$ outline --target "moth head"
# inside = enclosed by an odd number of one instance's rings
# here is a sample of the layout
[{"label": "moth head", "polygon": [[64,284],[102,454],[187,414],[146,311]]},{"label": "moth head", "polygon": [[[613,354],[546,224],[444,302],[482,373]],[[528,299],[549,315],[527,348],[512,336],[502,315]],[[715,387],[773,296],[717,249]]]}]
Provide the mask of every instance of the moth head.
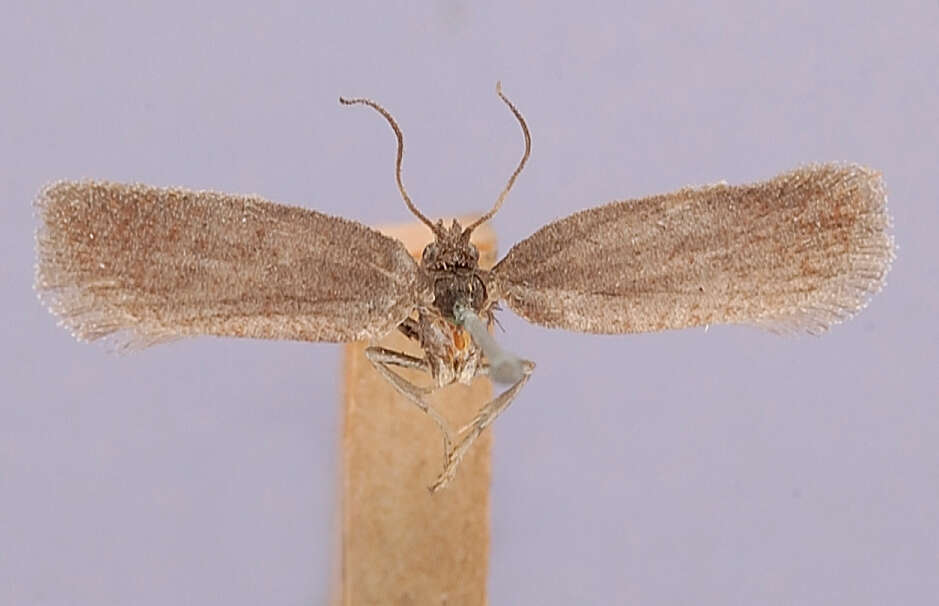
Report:
[{"label": "moth head", "polygon": [[442,219],[434,226],[435,240],[425,247],[422,256],[421,264],[424,269],[434,271],[446,271],[458,269],[476,269],[478,265],[479,252],[475,245],[470,242],[471,230],[464,230],[458,221],[454,219],[449,229],[445,227]]}]

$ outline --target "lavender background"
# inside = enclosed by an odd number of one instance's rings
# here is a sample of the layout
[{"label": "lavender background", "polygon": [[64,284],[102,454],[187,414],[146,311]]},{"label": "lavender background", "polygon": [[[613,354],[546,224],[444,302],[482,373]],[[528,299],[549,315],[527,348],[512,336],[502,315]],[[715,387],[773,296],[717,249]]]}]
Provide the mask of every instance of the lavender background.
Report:
[{"label": "lavender background", "polygon": [[751,182],[810,161],[851,160],[880,168],[886,176],[900,254],[885,289],[859,317],[821,338],[781,338],[742,326],[624,337],[581,336],[532,327],[505,311],[502,344],[537,361],[539,372],[495,429],[491,590],[492,604],[926,604],[939,596],[939,416],[937,412],[937,144],[939,133],[939,2],[726,2],[709,3],[440,3],[14,2],[5,6],[0,24],[0,142],[2,287],[0,442],[0,604],[316,604],[325,601],[335,549],[339,347],[197,338],[123,357],[73,340],[37,302],[31,289],[33,258],[31,200],[41,185],[53,179],[88,177],[254,193],[371,223],[408,220],[392,181],[393,137],[377,115],[337,104],[339,94],[372,96],[394,111],[408,138],[405,178],[413,198],[430,216],[489,208],[517,160],[522,143],[516,123],[493,93],[497,78],[527,117],[534,134],[534,156],[495,223],[504,250],[547,221],[597,203],[720,180]]}]

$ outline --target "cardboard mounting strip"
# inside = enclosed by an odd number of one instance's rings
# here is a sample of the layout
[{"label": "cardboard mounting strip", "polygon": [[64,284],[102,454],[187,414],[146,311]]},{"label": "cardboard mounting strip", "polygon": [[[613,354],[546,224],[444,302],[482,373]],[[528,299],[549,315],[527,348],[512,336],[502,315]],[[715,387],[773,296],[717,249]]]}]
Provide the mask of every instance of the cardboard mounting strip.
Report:
[{"label": "cardboard mounting strip", "polygon": [[[435,495],[427,489],[444,467],[442,438],[436,424],[414,404],[398,394],[373,368],[364,355],[365,342],[345,346],[343,415],[339,578],[334,603],[349,606],[372,604],[485,604],[490,535],[489,508],[491,430],[482,434],[467,455],[450,485]],[[469,386],[453,385],[437,392],[430,400],[454,430],[469,422],[481,405],[492,397],[491,383],[482,376]],[[379,228],[384,234],[401,239],[416,258],[433,236],[424,224],[412,224]],[[480,267],[489,269],[495,261],[496,245],[494,231],[486,223],[474,231],[472,240],[480,250]],[[381,346],[420,356],[420,348],[397,332],[380,341]],[[429,377],[418,372],[395,369],[420,385],[429,385]],[[473,217],[459,219],[465,226]]]}]

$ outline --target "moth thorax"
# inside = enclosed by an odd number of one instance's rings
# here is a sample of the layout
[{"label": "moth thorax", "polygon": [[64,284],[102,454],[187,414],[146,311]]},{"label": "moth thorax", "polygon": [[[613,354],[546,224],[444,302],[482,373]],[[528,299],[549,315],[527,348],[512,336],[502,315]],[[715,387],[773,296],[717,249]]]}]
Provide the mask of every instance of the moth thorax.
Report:
[{"label": "moth thorax", "polygon": [[435,306],[446,319],[454,322],[453,310],[458,301],[478,314],[481,314],[487,295],[485,285],[481,279],[474,273],[461,273],[442,273],[435,278],[434,284]]}]

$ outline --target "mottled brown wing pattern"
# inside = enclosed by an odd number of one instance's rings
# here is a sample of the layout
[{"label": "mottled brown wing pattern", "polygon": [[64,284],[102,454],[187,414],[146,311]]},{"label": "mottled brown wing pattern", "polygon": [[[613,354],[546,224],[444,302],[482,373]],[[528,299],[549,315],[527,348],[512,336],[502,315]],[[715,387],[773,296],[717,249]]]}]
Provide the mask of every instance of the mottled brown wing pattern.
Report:
[{"label": "mottled brown wing pattern", "polygon": [[803,167],[762,183],[738,186],[718,185],[683,189],[674,193],[613,203],[574,214],[547,225],[513,248],[491,273],[496,296],[525,319],[545,326],[596,333],[617,333],[653,331],[721,323],[758,324],[775,330],[820,332],[862,308],[870,296],[881,288],[894,255],[883,182],[879,173],[856,165],[827,164]]},{"label": "mottled brown wing pattern", "polygon": [[349,341],[382,336],[406,318],[425,294],[419,269],[402,244],[360,224],[304,209],[271,203],[257,197],[101,182],[61,182],[45,187],[35,203],[42,222],[37,235],[37,289],[45,303],[80,340],[92,340],[111,335],[121,345],[138,347],[191,334],[316,341]]}]

